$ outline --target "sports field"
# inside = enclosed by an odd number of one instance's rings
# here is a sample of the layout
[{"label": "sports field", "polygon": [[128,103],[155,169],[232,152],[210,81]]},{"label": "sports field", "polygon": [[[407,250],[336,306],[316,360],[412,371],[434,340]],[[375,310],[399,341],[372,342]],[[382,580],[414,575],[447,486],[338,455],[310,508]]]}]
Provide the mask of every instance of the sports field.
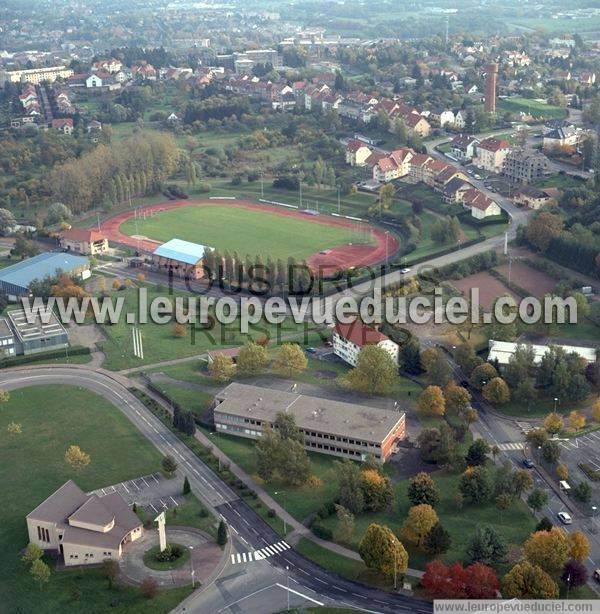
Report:
[{"label": "sports field", "polygon": [[145,219],[130,219],[121,225],[121,231],[129,235],[140,235],[163,242],[175,237],[181,239],[217,248],[222,253],[226,250],[237,251],[240,256],[260,254],[265,257],[280,258],[294,257],[299,260],[307,258],[321,250],[352,242],[355,234],[352,229],[316,223],[309,215],[305,220],[266,211],[260,211],[225,205],[208,205],[200,207],[191,206],[157,213]]}]

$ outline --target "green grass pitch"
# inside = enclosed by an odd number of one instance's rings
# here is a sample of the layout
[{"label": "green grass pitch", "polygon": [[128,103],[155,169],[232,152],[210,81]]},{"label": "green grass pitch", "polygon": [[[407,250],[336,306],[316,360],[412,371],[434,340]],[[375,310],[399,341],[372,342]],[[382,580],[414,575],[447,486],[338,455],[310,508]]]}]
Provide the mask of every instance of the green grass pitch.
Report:
[{"label": "green grass pitch", "polygon": [[309,217],[303,220],[267,211],[260,211],[222,204],[218,205],[192,206],[164,211],[146,219],[131,219],[121,224],[121,231],[129,235],[141,235],[164,242],[176,238],[217,248],[222,254],[225,250],[236,251],[242,257],[260,255],[264,258],[270,257],[274,259],[293,257],[299,260],[305,259],[321,250],[345,244],[353,240],[353,230],[318,223]]}]

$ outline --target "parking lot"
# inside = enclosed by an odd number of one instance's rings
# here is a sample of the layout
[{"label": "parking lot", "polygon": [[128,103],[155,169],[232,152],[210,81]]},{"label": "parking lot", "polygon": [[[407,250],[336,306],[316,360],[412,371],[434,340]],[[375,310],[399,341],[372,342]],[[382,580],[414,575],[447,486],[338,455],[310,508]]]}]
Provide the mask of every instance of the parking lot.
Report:
[{"label": "parking lot", "polygon": [[584,463],[592,467],[593,469],[600,470],[600,431],[596,431],[572,439],[558,442],[561,448],[561,462],[567,465],[569,472],[569,477],[568,482],[572,486],[583,480],[587,480],[593,489],[592,504],[598,505],[600,501],[600,482],[594,482],[588,479],[579,467],[579,463]]},{"label": "parking lot", "polygon": [[130,507],[135,503],[137,507],[149,512],[157,514],[163,511],[177,507],[183,502],[182,491],[183,481],[180,477],[167,478],[157,471],[156,473],[140,477],[98,489],[92,492],[100,497],[116,492],[120,494]]}]

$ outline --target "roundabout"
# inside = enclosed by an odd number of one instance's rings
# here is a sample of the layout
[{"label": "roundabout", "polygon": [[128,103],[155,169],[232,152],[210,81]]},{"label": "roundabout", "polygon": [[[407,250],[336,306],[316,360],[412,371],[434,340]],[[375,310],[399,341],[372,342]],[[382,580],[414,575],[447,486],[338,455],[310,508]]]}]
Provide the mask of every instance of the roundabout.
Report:
[{"label": "roundabout", "polygon": [[159,551],[159,539],[157,529],[147,529],[142,537],[128,545],[119,564],[122,577],[131,584],[141,584],[146,578],[152,578],[159,586],[168,587],[188,585],[192,583],[192,571],[195,584],[200,585],[205,582],[219,565],[224,557],[224,553],[211,536],[197,529],[177,526],[178,527],[166,527],[167,543],[173,546],[178,546],[181,550],[180,556],[171,561],[156,561],[156,555]]}]

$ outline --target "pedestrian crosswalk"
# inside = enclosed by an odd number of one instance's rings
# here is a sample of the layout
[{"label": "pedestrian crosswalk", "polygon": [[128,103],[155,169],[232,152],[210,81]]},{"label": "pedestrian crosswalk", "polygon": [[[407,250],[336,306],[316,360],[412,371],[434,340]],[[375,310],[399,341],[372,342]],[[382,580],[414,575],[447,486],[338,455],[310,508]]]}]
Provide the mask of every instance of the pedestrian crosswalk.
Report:
[{"label": "pedestrian crosswalk", "polygon": [[520,443],[504,443],[500,444],[497,446],[499,450],[503,451],[516,450],[523,450],[525,446],[526,445],[522,442],[518,442]]},{"label": "pedestrian crosswalk", "polygon": [[240,564],[263,560],[271,556],[282,553],[286,550],[292,547],[286,542],[283,540],[275,544],[270,545],[258,550],[240,553],[231,553],[231,564]]}]

